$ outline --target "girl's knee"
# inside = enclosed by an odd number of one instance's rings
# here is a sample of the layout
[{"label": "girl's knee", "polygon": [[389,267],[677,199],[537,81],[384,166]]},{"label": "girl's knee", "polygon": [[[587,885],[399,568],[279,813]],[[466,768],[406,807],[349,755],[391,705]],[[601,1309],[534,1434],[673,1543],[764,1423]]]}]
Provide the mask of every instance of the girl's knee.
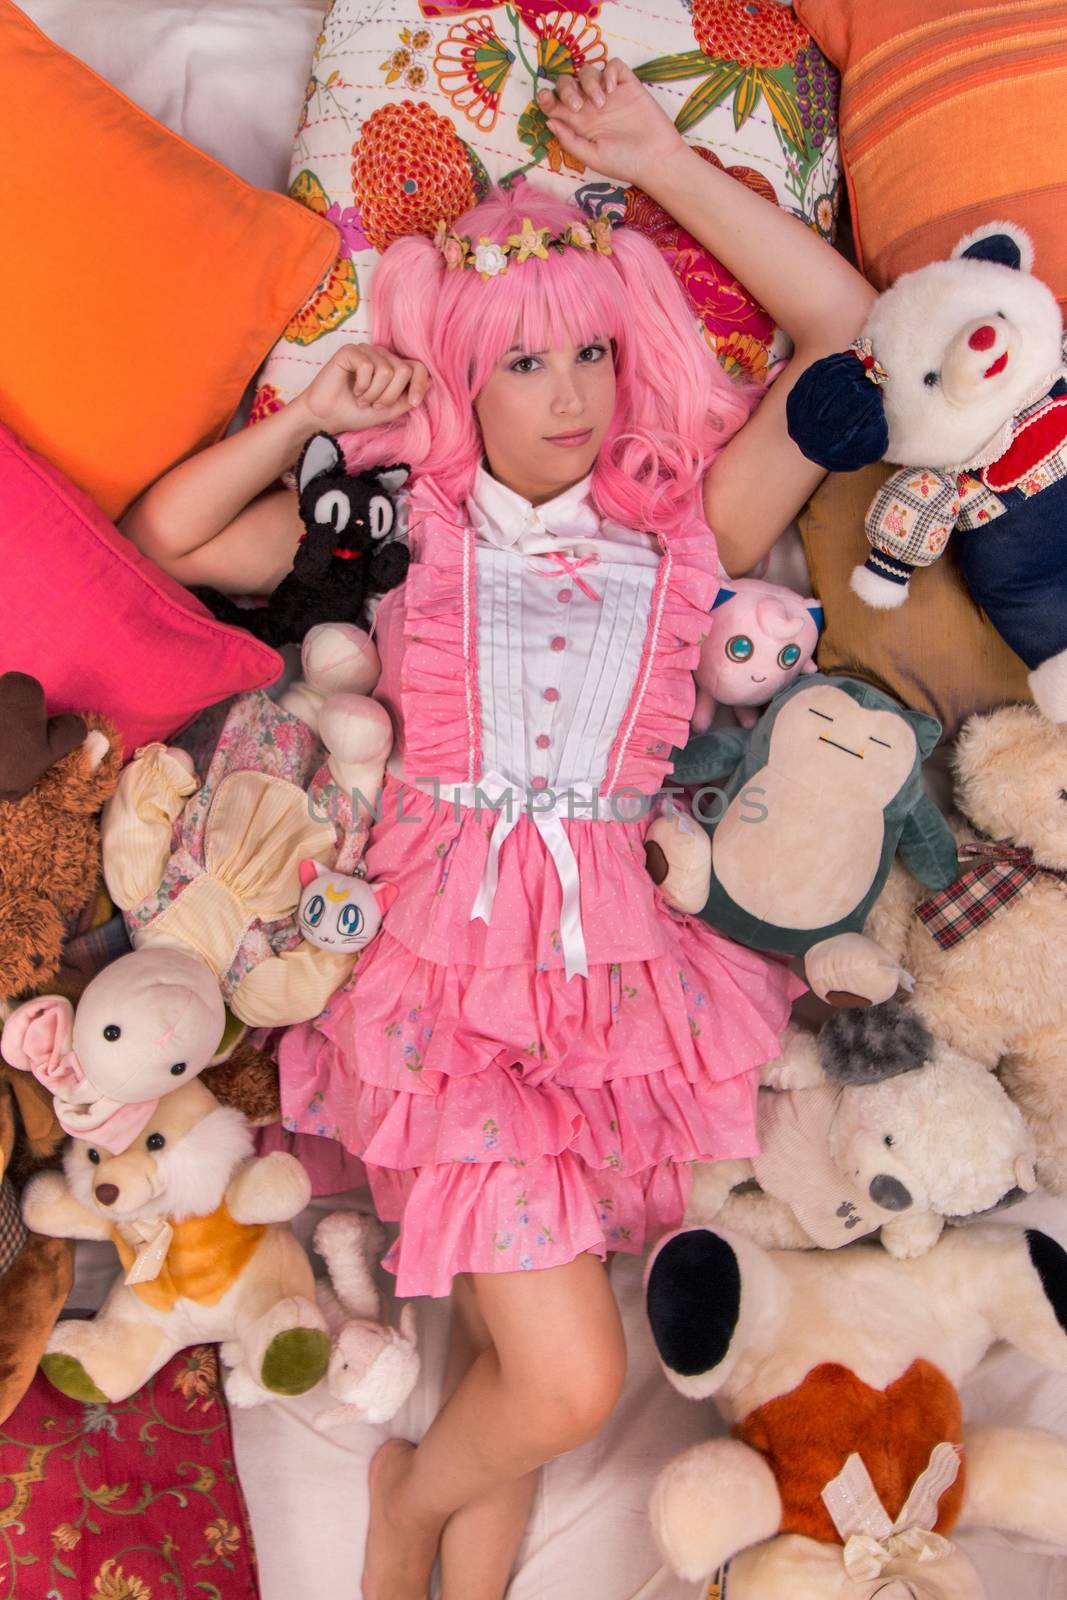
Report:
[{"label": "girl's knee", "polygon": [[562,1454],[583,1444],[598,1434],[611,1415],[622,1391],[626,1367],[625,1348],[620,1338],[618,1344],[587,1351],[576,1351],[565,1360],[545,1369],[534,1379],[527,1377],[520,1390],[533,1426],[546,1449],[552,1455]]}]

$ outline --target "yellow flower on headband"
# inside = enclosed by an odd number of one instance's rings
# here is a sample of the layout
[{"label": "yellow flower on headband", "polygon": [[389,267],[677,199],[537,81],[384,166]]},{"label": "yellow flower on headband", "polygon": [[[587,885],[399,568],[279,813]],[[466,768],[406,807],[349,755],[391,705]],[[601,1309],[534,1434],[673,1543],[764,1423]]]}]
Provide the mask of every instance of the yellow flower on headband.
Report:
[{"label": "yellow flower on headband", "polygon": [[469,242],[453,232],[449,226],[442,220],[437,225],[434,236],[434,244],[444,257],[447,269],[451,271],[467,265],[469,246]]},{"label": "yellow flower on headband", "polygon": [[603,215],[592,220],[589,225],[595,249],[600,253],[608,255],[612,254],[611,242],[612,232],[612,225],[609,217]]},{"label": "yellow flower on headband", "polygon": [[592,234],[587,226],[579,223],[571,225],[566,229],[563,236],[564,242],[574,247],[587,251],[593,248],[594,242]]},{"label": "yellow flower on headband", "polygon": [[548,243],[551,237],[549,228],[534,229],[531,219],[524,217],[520,234],[509,236],[506,242],[509,253],[514,253],[516,261],[521,263],[532,255],[548,260]]},{"label": "yellow flower on headband", "polygon": [[445,220],[438,221],[433,236],[433,243],[443,256],[448,271],[472,266],[484,282],[503,273],[512,261],[520,263],[532,257],[548,260],[550,249],[561,253],[567,246],[608,255],[612,254],[611,246],[612,224],[607,216],[593,220],[568,224],[559,235],[553,235],[548,227],[535,228],[528,217],[523,218],[521,232],[508,237],[502,246],[483,235],[476,244],[468,237],[458,235]]}]

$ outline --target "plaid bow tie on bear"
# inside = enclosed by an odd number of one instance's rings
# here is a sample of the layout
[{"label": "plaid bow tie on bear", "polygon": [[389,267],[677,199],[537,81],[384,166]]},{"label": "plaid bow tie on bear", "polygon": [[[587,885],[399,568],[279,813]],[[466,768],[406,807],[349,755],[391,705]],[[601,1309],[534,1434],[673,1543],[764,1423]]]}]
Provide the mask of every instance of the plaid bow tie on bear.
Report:
[{"label": "plaid bow tie on bear", "polygon": [[916,908],[916,914],[942,949],[952,948],[983,924],[1039,876],[1044,875],[1058,881],[1060,889],[1067,888],[1067,872],[1034,863],[1031,849],[1013,844],[1010,840],[966,843],[959,850],[960,860],[974,860],[976,864],[967,868],[952,884],[923,901]]}]

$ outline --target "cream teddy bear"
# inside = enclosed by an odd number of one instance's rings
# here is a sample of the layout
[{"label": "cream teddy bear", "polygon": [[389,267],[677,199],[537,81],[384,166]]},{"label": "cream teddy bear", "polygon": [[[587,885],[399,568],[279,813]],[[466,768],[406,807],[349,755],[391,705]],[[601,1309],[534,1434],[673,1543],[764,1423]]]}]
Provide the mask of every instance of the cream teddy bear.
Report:
[{"label": "cream teddy bear", "polygon": [[49,1380],[66,1395],[83,1402],[116,1402],[132,1395],[182,1347],[202,1341],[220,1341],[223,1363],[231,1369],[226,1386],[229,1399],[240,1406],[309,1390],[324,1376],[331,1350],[324,1320],[317,1307],[310,1261],[287,1224],[310,1199],[310,1181],[300,1163],[282,1151],[254,1159],[252,1133],[240,1112],[220,1105],[203,1083],[193,1080],[163,1097],[136,1140],[116,1154],[100,1144],[74,1138],[66,1149],[63,1173],[47,1172],[30,1181],[22,1202],[26,1225],[45,1236],[112,1241],[125,1270],[94,1320],[62,1320],[53,1331],[41,1364]]},{"label": "cream teddy bear", "polygon": [[[840,1011],[825,1026],[819,1039],[794,1028],[787,1036],[782,1056],[763,1071],[765,1080],[780,1084],[759,1093],[760,1155],[753,1160],[701,1164],[696,1170],[686,1223],[737,1229],[767,1248],[834,1249],[879,1231],[882,1245],[899,1259],[919,1256],[936,1244],[946,1220],[977,1216],[1036,1188],[1033,1141],[1022,1117],[994,1076],[977,1062],[938,1042],[909,1010],[891,1002],[867,1011]],[[754,1179],[759,1189],[737,1187]]]},{"label": "cream teddy bear", "polygon": [[938,1039],[995,1070],[1027,1120],[1036,1143],[1038,1180],[1052,1191],[1067,1195],[1067,1100],[1063,1095],[1067,1064],[1067,985],[1063,980],[1067,930],[1067,725],[1048,723],[1034,706],[1009,706],[968,720],[961,731],[954,754],[962,877],[948,890],[932,896],[898,867],[869,918],[865,930],[913,975],[915,987],[910,1002]]}]

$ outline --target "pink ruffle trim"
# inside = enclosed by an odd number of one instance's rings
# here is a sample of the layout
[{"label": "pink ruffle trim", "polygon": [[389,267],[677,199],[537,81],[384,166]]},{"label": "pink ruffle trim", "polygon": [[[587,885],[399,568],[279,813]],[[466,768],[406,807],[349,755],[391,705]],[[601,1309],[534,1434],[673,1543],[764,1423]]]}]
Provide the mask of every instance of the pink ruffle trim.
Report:
[{"label": "pink ruffle trim", "polygon": [[660,564],[641,661],[632,698],[613,745],[601,791],[604,795],[622,787],[633,787],[644,793],[656,793],[670,768],[673,748],[687,743],[695,700],[694,670],[698,664],[700,644],[708,629],[708,616],[719,588],[716,546],[710,530],[705,528],[660,537],[666,554]]},{"label": "pink ruffle trim", "polygon": [[411,491],[409,530],[413,556],[405,584],[405,645],[400,677],[404,718],[405,769],[413,779],[435,777],[446,784],[475,781],[481,741],[475,638],[476,627],[474,533],[431,485],[420,481]]}]

